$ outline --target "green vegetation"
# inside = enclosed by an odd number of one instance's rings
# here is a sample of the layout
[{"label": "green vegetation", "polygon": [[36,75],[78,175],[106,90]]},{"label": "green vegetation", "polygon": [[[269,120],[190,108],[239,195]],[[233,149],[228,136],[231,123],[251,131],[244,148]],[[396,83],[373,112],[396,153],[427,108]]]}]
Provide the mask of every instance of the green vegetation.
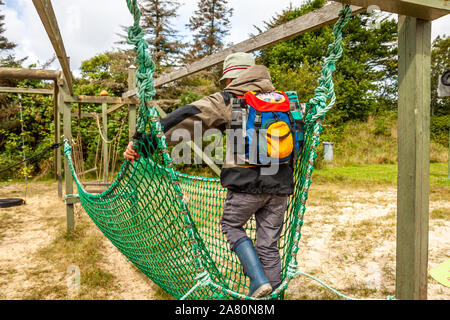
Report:
[{"label": "green vegetation", "polygon": [[[360,184],[390,184],[395,185],[397,181],[397,165],[391,164],[380,165],[373,164],[369,165],[354,165],[342,167],[324,167],[315,171],[314,176],[314,180],[318,182],[340,182]],[[436,186],[445,186],[450,187],[450,180],[448,177],[448,163],[431,163],[430,172],[430,184]]]}]

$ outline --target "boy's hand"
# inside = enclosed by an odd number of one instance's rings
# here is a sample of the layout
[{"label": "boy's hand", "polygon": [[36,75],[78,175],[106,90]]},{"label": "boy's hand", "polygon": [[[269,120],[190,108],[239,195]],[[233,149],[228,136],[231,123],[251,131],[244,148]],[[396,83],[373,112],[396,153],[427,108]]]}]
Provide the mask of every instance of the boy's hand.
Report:
[{"label": "boy's hand", "polygon": [[132,161],[132,162],[141,156],[133,149],[134,143],[131,141],[128,146],[125,152],[124,153],[124,158]]}]

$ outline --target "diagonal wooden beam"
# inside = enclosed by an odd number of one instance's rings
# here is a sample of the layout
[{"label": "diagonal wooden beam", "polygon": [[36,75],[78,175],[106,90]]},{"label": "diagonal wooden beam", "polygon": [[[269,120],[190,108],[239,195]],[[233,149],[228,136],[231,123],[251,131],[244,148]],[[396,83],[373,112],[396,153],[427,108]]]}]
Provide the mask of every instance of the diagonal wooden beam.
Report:
[{"label": "diagonal wooden beam", "polygon": [[[220,176],[221,172],[221,170],[214,162],[210,157],[205,154],[201,148],[197,146],[197,145],[194,141],[190,141],[189,144],[195,154],[205,161],[205,162],[216,174],[216,175]],[[155,106],[161,118],[166,118],[167,114],[162,108],[157,105],[157,101],[153,101],[148,104],[148,107]]]},{"label": "diagonal wooden beam", "polygon": [[58,24],[54,11],[53,7],[50,0],[33,0],[33,3],[39,15],[42,22],[51,42],[57,57],[60,63],[63,73],[68,85],[69,94],[73,95],[73,83],[72,74],[70,68],[69,58],[67,56],[63,41]]},{"label": "diagonal wooden beam", "polygon": [[66,96],[65,98],[65,102],[74,103],[100,104],[106,103],[109,104],[138,104],[138,99],[136,98],[127,98],[104,96]]},{"label": "diagonal wooden beam", "polygon": [[[273,28],[261,34],[233,46],[225,50],[202,59],[168,74],[163,75],[155,80],[155,88],[168,83],[224,62],[228,55],[237,52],[252,52],[260,49],[286,40],[299,35],[336,22],[338,18],[339,11],[343,8],[341,3],[332,3],[331,4],[295,19],[275,28]],[[366,10],[357,6],[352,6],[353,14],[357,14]]]},{"label": "diagonal wooden beam", "polygon": [[[297,36],[336,22],[338,19],[339,12],[342,8],[342,4],[338,3],[331,3],[331,4],[295,19],[275,28],[269,30],[261,34],[230,47],[225,50],[207,57],[167,74],[163,74],[162,76],[155,80],[155,87],[158,87],[224,62],[228,55],[237,52],[252,52],[268,46],[270,46]],[[123,94],[122,98],[128,98],[136,95],[139,89],[133,89]],[[354,15],[365,11],[367,9],[357,6],[351,6]]]}]

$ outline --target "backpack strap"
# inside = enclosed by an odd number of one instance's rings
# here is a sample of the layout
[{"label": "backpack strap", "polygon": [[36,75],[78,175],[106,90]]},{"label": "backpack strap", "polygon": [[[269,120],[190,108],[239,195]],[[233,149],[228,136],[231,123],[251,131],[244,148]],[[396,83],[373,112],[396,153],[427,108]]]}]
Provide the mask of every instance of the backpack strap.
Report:
[{"label": "backpack strap", "polygon": [[[234,131],[234,137],[233,141],[235,154],[239,154],[238,141],[240,141],[241,145],[245,147],[245,134],[236,135],[237,130],[243,130],[246,125],[243,120],[244,120],[243,114],[246,109],[246,100],[238,97],[234,97],[232,107],[232,111],[230,128]],[[245,154],[245,150],[241,150],[244,152]]]}]

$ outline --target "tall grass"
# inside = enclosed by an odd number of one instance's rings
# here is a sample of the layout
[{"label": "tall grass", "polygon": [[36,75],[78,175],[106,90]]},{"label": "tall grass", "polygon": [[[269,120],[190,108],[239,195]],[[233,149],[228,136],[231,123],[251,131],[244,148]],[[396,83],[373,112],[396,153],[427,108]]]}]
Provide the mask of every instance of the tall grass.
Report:
[{"label": "tall grass", "polygon": [[[331,162],[324,163],[323,158],[324,151],[322,143],[318,151],[319,155],[316,165],[318,168],[325,167],[344,167],[354,165],[365,165],[374,164],[378,165],[389,164],[396,164],[398,161],[397,128],[397,115],[394,113],[383,116],[370,117],[367,122],[362,122],[352,121],[345,124],[340,128],[334,128],[326,125],[321,140],[333,143],[334,160]],[[448,161],[448,148],[431,140],[430,149],[430,163],[442,163]]]}]

